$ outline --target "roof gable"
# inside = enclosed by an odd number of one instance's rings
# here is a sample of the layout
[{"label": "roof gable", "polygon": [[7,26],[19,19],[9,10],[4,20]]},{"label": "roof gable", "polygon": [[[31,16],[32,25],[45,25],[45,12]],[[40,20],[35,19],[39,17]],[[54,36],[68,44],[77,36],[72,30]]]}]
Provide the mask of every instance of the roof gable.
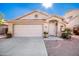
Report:
[{"label": "roof gable", "polygon": [[61,23],[66,24],[67,22],[63,19],[65,18],[60,16],[54,15],[50,16],[47,20],[47,21],[52,20],[56,20]]},{"label": "roof gable", "polygon": [[38,11],[32,11],[32,12],[25,15],[21,17],[17,18],[18,19],[46,19],[50,16],[48,14]]}]

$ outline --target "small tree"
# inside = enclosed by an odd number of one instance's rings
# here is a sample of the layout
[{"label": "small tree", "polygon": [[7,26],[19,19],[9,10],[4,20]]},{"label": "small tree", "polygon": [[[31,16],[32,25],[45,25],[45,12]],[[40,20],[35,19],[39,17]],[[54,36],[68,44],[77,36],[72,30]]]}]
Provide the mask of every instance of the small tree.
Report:
[{"label": "small tree", "polygon": [[4,15],[0,14],[0,25],[1,25],[5,22],[3,18],[3,16]]}]

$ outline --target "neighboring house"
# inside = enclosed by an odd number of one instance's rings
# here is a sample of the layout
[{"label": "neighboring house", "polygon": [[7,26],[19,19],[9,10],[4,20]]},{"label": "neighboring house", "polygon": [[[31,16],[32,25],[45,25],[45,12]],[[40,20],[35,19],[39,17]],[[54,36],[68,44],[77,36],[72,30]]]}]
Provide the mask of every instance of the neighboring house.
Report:
[{"label": "neighboring house", "polygon": [[0,25],[0,35],[5,35],[7,33],[8,29],[8,25],[5,24],[1,24],[3,25]]},{"label": "neighboring house", "polygon": [[9,23],[8,28],[8,32],[12,33],[14,35],[12,36],[19,37],[42,37],[43,36],[43,32],[48,32],[48,36],[60,36],[61,34],[62,29],[65,27],[66,27],[66,25],[63,17],[62,17],[55,15],[49,15],[43,12],[38,11],[34,11],[18,18],[13,20],[7,21]]},{"label": "neighboring house", "polygon": [[73,30],[74,27],[79,26],[79,10],[73,10],[68,12],[67,12],[64,17],[67,22],[67,25],[65,25],[69,28]]}]

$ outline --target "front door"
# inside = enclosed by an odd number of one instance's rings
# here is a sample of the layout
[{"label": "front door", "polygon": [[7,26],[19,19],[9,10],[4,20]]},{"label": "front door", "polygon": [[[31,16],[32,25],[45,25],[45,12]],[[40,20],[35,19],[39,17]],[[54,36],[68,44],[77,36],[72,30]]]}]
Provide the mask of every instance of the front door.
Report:
[{"label": "front door", "polygon": [[49,36],[56,36],[56,29],[57,31],[56,23],[55,22],[51,22],[50,24],[49,22]]}]

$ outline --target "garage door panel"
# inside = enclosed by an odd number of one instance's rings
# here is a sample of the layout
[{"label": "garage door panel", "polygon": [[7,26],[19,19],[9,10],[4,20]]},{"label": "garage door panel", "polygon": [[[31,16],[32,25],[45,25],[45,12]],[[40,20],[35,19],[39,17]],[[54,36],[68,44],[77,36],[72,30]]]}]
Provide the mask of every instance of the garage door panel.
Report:
[{"label": "garage door panel", "polygon": [[14,28],[14,36],[19,37],[38,37],[42,36],[42,25],[15,25]]}]

